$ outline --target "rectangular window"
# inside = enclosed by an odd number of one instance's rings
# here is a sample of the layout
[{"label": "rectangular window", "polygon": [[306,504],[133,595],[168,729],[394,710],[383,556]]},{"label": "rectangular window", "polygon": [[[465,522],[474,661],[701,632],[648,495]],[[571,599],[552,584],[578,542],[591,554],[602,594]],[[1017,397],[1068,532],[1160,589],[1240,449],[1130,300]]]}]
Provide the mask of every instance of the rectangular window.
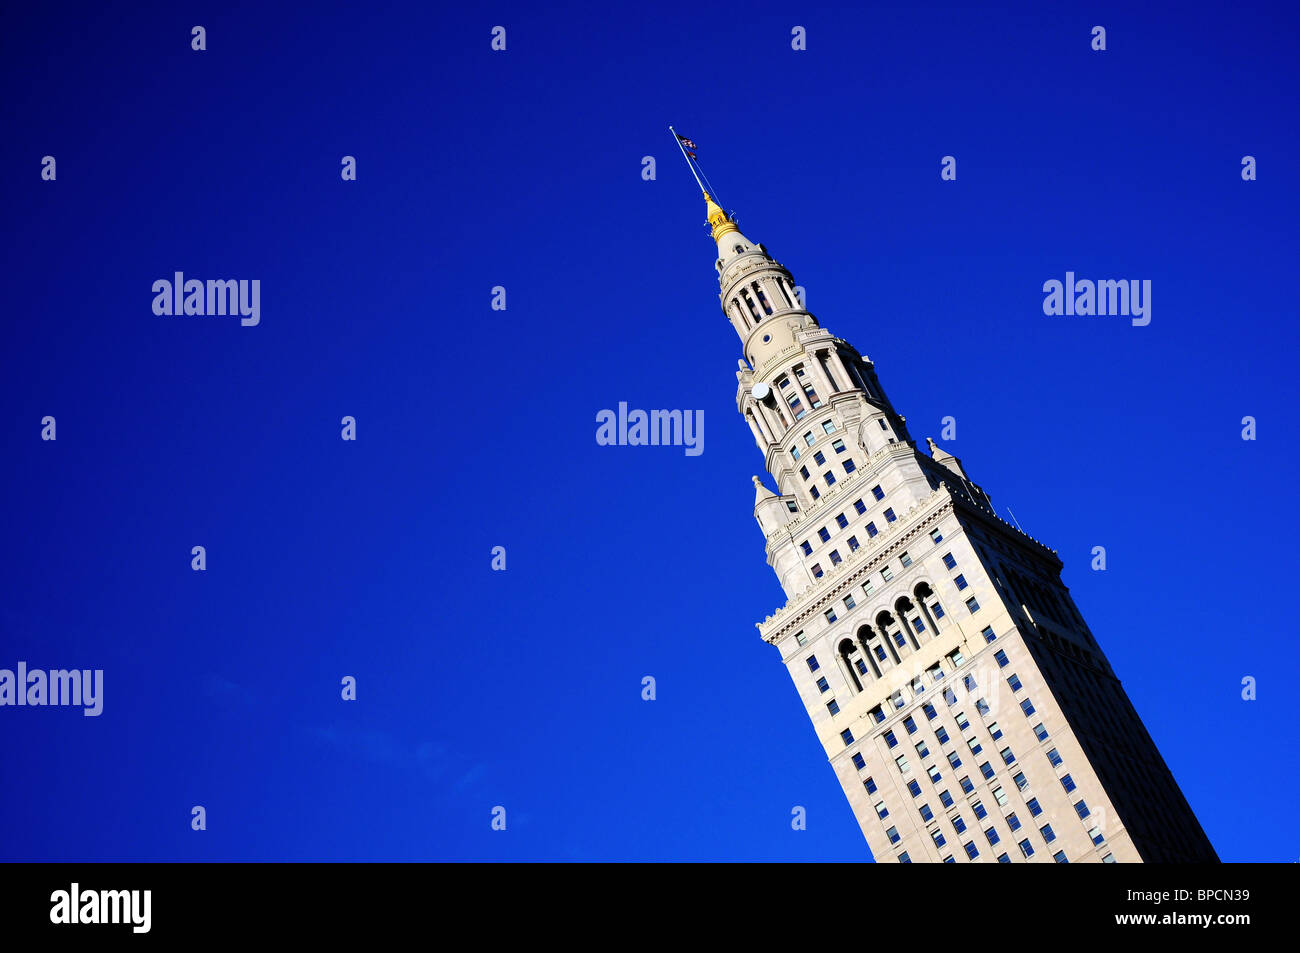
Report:
[{"label": "rectangular window", "polygon": [[964,732],[969,729],[969,722],[963,711],[956,714],[956,723],[960,730]]},{"label": "rectangular window", "polygon": [[820,667],[815,655],[811,655],[807,658],[806,663],[810,671],[817,671]]},{"label": "rectangular window", "polygon": [[964,833],[966,829],[966,825],[963,818],[958,814],[951,816],[950,821],[957,833]]},{"label": "rectangular window", "polygon": [[909,855],[907,851],[903,851],[898,857],[898,862],[906,864],[911,862]]},{"label": "rectangular window", "polygon": [[807,642],[807,638],[804,632],[801,631],[795,635],[797,645],[801,647],[806,646]]},{"label": "rectangular window", "polygon": [[1058,851],[1053,856],[1054,861],[1059,864],[1069,863],[1064,851]]},{"label": "rectangular window", "polygon": [[890,695],[890,701],[892,702],[895,709],[903,708],[906,703],[901,689]]},{"label": "rectangular window", "polygon": [[905,647],[906,645],[905,635],[901,631],[897,633],[894,633],[893,637],[895,642],[898,647]]},{"label": "rectangular window", "polygon": [[938,767],[932,765],[927,770],[927,774],[932,782],[937,784],[940,779],[941,781],[941,774],[937,768]]},{"label": "rectangular window", "polygon": [[1022,791],[1026,790],[1028,786],[1028,781],[1023,772],[1018,772],[1013,778],[1013,782],[1017,785],[1018,789]]},{"label": "rectangular window", "polygon": [[958,701],[956,693],[950,688],[946,688],[943,693],[944,698],[949,707],[955,705]]},{"label": "rectangular window", "polygon": [[838,550],[832,550],[829,555],[833,566],[842,563],[842,558],[838,552]]},{"label": "rectangular window", "polygon": [[1014,693],[1022,690],[1022,684],[1018,677],[1018,675],[1013,673],[1007,680]]},{"label": "rectangular window", "polygon": [[1056,836],[1052,828],[1050,823],[1044,825],[1040,828],[1040,832],[1043,838],[1045,843],[1050,843],[1055,840]]},{"label": "rectangular window", "polygon": [[988,827],[985,831],[986,838],[990,845],[995,845],[999,842],[1000,838],[996,831],[995,827]]},{"label": "rectangular window", "polygon": [[936,830],[931,833],[933,841],[937,847],[942,847],[946,844],[946,840],[943,834],[940,831]]},{"label": "rectangular window", "polygon": [[1039,741],[1044,741],[1049,738],[1049,734],[1042,723],[1038,723],[1033,729],[1034,732]]},{"label": "rectangular window", "polygon": [[864,782],[864,787],[869,794],[877,792],[877,786],[872,777],[868,777]]},{"label": "rectangular window", "polygon": [[846,540],[851,552],[856,551],[860,546],[859,542],[856,538],[856,536],[851,536]]},{"label": "rectangular window", "polygon": [[889,522],[894,522],[897,518],[892,508],[885,509],[884,515],[885,519]]},{"label": "rectangular window", "polygon": [[1004,806],[1007,802],[1007,795],[1003,787],[998,786],[994,788],[992,793],[999,806]]},{"label": "rectangular window", "polygon": [[837,454],[845,452],[846,447],[842,439],[835,439],[832,444],[832,448]]},{"label": "rectangular window", "polygon": [[947,756],[950,766],[954,769],[958,768],[962,764],[960,757],[954,752],[950,752]]},{"label": "rectangular window", "polygon": [[849,520],[844,513],[841,513],[836,516],[836,523],[840,529],[847,528]]},{"label": "rectangular window", "polygon": [[874,718],[874,721],[878,723],[885,720],[885,716],[881,707],[882,706],[877,706],[870,710],[869,715]]},{"label": "rectangular window", "polygon": [[892,570],[888,566],[881,568],[881,576],[883,580],[887,582],[892,579]]},{"label": "rectangular window", "polygon": [[836,701],[833,699],[827,703],[827,708],[832,716],[839,713],[840,709]]},{"label": "rectangular window", "polygon": [[917,731],[917,726],[913,717],[909,714],[903,721],[904,726],[910,735]]},{"label": "rectangular window", "polygon": [[883,736],[889,748],[895,747],[898,743],[893,731],[888,729]]},{"label": "rectangular window", "polygon": [[879,661],[885,661],[887,657],[886,652],[882,645],[875,645],[874,651]]},{"label": "rectangular window", "polygon": [[810,543],[805,540],[800,544],[803,551],[804,555],[811,555],[812,551],[812,547]]},{"label": "rectangular window", "polygon": [[1013,812],[1008,814],[1005,819],[1011,832],[1019,831],[1021,824],[1016,814]]},{"label": "rectangular window", "polygon": [[1094,845],[1101,845],[1105,839],[1100,827],[1095,826],[1089,830],[1088,835],[1091,839]]},{"label": "rectangular window", "polygon": [[825,677],[819,677],[816,683],[820,692],[824,693],[829,690],[829,685]]},{"label": "rectangular window", "polygon": [[865,760],[861,753],[855,753],[852,757],[852,762],[857,770],[863,770],[865,767]]},{"label": "rectangular window", "polygon": [[[976,706],[977,710],[981,716],[987,716],[991,710],[987,700],[981,697],[976,702]],[[968,689],[973,689],[973,685],[968,684]]]},{"label": "rectangular window", "polygon": [[997,639],[992,627],[986,627],[981,634],[985,637],[986,643],[990,643]]},{"label": "rectangular window", "polygon": [[964,847],[969,858],[973,860],[979,856],[979,852],[973,841],[964,844]]},{"label": "rectangular window", "polygon": [[881,820],[889,816],[889,812],[883,801],[879,801],[874,805],[874,809]]},{"label": "rectangular window", "polygon": [[936,620],[944,618],[945,614],[940,603],[938,602],[933,602],[930,607],[933,616]]},{"label": "rectangular window", "polygon": [[926,716],[928,720],[932,720],[937,717],[937,711],[931,703],[925,703],[922,707],[923,712]]},{"label": "rectangular window", "polygon": [[817,451],[814,455],[814,459],[817,465],[825,465],[825,456],[823,451]]},{"label": "rectangular window", "polygon": [[971,805],[978,820],[981,820],[987,817],[987,809],[982,805],[982,801],[978,800]]},{"label": "rectangular window", "polygon": [[1007,853],[1005,852],[997,856],[997,863],[1009,863],[1011,862]]},{"label": "rectangular window", "polygon": [[860,658],[855,661],[856,668],[860,674],[865,676],[867,673],[867,664]]},{"label": "rectangular window", "polygon": [[854,737],[849,729],[845,729],[840,733],[846,747],[854,742]]},{"label": "rectangular window", "polygon": [[876,485],[871,491],[876,501],[878,501],[883,499],[885,495],[884,491],[880,485]]},{"label": "rectangular window", "polygon": [[955,568],[956,560],[950,552],[941,557],[946,568],[951,569]]},{"label": "rectangular window", "polygon": [[806,466],[801,466],[799,471],[803,479],[806,481],[810,479],[810,472]]},{"label": "rectangular window", "polygon": [[1109,853],[1102,857],[1102,863],[1114,863],[1116,862],[1114,858],[1113,853]]},{"label": "rectangular window", "polygon": [[933,542],[937,544],[943,541],[943,537],[939,529],[935,529],[931,531],[930,536]]},{"label": "rectangular window", "polygon": [[982,750],[982,746],[973,735],[966,739],[967,743],[972,755],[978,755]]},{"label": "rectangular window", "polygon": [[1004,650],[999,650],[995,653],[994,657],[1000,667],[1005,667],[1009,664],[1009,660]]},{"label": "rectangular window", "polygon": [[938,741],[942,744],[947,744],[949,741],[949,736],[947,730],[941,725],[936,727],[935,731]]},{"label": "rectangular window", "polygon": [[812,433],[813,432],[808,432],[803,435],[806,445],[810,447],[814,445],[816,439]]},{"label": "rectangular window", "polygon": [[802,453],[800,449],[796,444],[790,448],[790,452],[794,461],[797,462],[800,460]]},{"label": "rectangular window", "polygon": [[1028,839],[1024,839],[1019,842],[1019,846],[1023,856],[1026,858],[1032,857],[1034,853],[1034,849]]},{"label": "rectangular window", "polygon": [[857,514],[862,515],[866,510],[866,506],[863,500],[858,499],[853,504]]},{"label": "rectangular window", "polygon": [[1003,749],[1000,753],[1006,765],[1010,766],[1015,762],[1016,758],[1012,750],[1008,747]]},{"label": "rectangular window", "polygon": [[821,578],[824,574],[823,569],[818,562],[811,567],[811,571],[815,578]]},{"label": "rectangular window", "polygon": [[847,610],[852,610],[857,606],[854,598],[851,594],[843,598],[843,601]]},{"label": "rectangular window", "polygon": [[989,724],[988,728],[993,739],[994,740],[1000,740],[1003,734],[998,723],[996,721]]},{"label": "rectangular window", "polygon": [[834,609],[830,609],[825,611],[824,615],[828,623],[834,623],[837,619]]},{"label": "rectangular window", "polygon": [[964,662],[964,657],[960,649],[955,649],[946,656],[951,660],[954,669],[961,666]]},{"label": "rectangular window", "polygon": [[846,474],[850,474],[856,471],[856,463],[851,459],[846,459],[842,465]]},{"label": "rectangular window", "polygon": [[914,779],[909,781],[907,787],[910,793],[913,798],[918,797],[921,793],[921,788],[918,782]]},{"label": "rectangular window", "polygon": [[1047,751],[1047,756],[1053,767],[1057,767],[1063,763],[1063,759],[1060,755],[1058,749],[1054,748]]},{"label": "rectangular window", "polygon": [[1073,805],[1080,819],[1085,819],[1091,814],[1090,810],[1086,804],[1086,800],[1080,800]]},{"label": "rectangular window", "polygon": [[1022,710],[1027,717],[1035,714],[1035,709],[1032,703],[1029,699],[1026,699],[1020,703]]},{"label": "rectangular window", "polygon": [[824,433],[828,435],[836,431],[835,423],[831,420],[827,420],[823,422],[822,426]]},{"label": "rectangular window", "polygon": [[1027,804],[1032,816],[1037,816],[1042,813],[1042,809],[1036,798],[1031,798],[1027,803]]},{"label": "rectangular window", "polygon": [[830,538],[830,533],[826,527],[823,527],[818,530],[818,536],[822,542],[827,542]]},{"label": "rectangular window", "polygon": [[863,583],[862,588],[865,596],[870,597],[874,591],[874,585],[869,581]]},{"label": "rectangular window", "polygon": [[980,769],[985,779],[992,779],[995,775],[995,771],[991,766],[989,762],[984,762],[980,765]]},{"label": "rectangular window", "polygon": [[969,776],[961,778],[959,783],[964,793],[968,794],[973,792],[974,787],[973,783],[969,780]]},{"label": "rectangular window", "polygon": [[971,614],[973,614],[978,611],[980,607],[976,597],[972,597],[967,600],[965,604]]},{"label": "rectangular window", "polygon": [[923,820],[928,823],[933,820],[933,813],[928,804],[924,804],[919,808],[919,812]]},{"label": "rectangular window", "polygon": [[955,577],[954,581],[959,591],[968,587],[968,583],[965,579],[963,574],[959,574]]},{"label": "rectangular window", "polygon": [[896,827],[890,827],[886,833],[891,843],[897,843],[901,838],[897,831]]},{"label": "rectangular window", "polygon": [[900,554],[900,561],[903,568],[908,568],[912,564],[912,560],[908,552],[905,551]]},{"label": "rectangular window", "polygon": [[878,534],[878,531],[874,523],[875,522],[869,522],[865,528],[868,534],[869,538],[874,536]]},{"label": "rectangular window", "polygon": [[1074,791],[1077,786],[1073,780],[1071,775],[1067,773],[1060,778],[1060,781],[1066,793],[1070,793]]},{"label": "rectangular window", "polygon": [[953,798],[946,789],[939,793],[939,797],[942,804],[945,808],[951,807],[953,803]]}]

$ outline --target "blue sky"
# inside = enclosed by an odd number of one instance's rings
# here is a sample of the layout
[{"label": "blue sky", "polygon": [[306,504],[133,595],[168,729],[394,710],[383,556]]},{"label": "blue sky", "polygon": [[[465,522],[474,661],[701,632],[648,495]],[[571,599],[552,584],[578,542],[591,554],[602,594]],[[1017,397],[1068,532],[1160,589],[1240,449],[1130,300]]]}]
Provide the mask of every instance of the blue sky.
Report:
[{"label": "blue sky", "polygon": [[[867,860],[870,856],[778,656],[753,627],[783,601],[750,512],[760,457],[733,403],[739,342],[720,312],[703,205],[665,127],[688,134],[740,227],[792,270],[819,321],[866,353],[918,439],[956,416],[954,451],[1000,510],[1061,553],[1067,584],[1223,860],[1295,860],[1300,844],[1276,797],[1297,783],[1290,592],[1297,222],[1295,10],[1087,5],[806,10],[762,4],[456,8],[411,4],[64,6],[14,11],[0,41],[5,136],[0,145],[8,338],[0,387],[4,477],[0,666],[103,668],[106,710],[96,719],[65,709],[2,708],[4,860],[714,859]],[[261,322],[153,315],[151,284],[173,274],[261,280]],[[1152,280],[1152,320],[1043,316],[1041,286],[1065,275]],[[705,452],[596,445],[595,413],[618,406],[703,410]],[[1241,156],[1258,158],[1259,181],[1241,181]],[[207,547],[207,572],[189,570],[191,546]],[[1108,571],[1088,571],[1094,545],[1107,547]],[[941,156],[957,157],[957,181],[939,180]],[[358,701],[339,699],[342,676],[358,678]],[[340,180],[341,156],[357,157],[357,182]],[[191,806],[207,808],[208,831],[190,830]],[[808,830],[790,830],[791,806],[807,807]],[[357,442],[340,440],[341,416],[357,418]],[[207,51],[190,50],[192,25],[207,27]],[[1240,439],[1242,416],[1258,418],[1258,441]],[[507,808],[508,831],[489,830],[493,806]],[[807,27],[808,50],[790,50],[792,26]],[[1089,49],[1094,24],[1108,29],[1106,52]],[[57,418],[57,442],[39,440],[44,415]],[[640,700],[642,676],[657,678],[658,700]],[[507,27],[507,51],[489,49],[494,25]],[[57,158],[57,180],[40,180],[43,155]],[[1258,700],[1240,699],[1244,676],[1258,678]],[[489,569],[496,545],[507,547],[507,571]],[[507,288],[507,310],[490,309],[492,287]]]}]

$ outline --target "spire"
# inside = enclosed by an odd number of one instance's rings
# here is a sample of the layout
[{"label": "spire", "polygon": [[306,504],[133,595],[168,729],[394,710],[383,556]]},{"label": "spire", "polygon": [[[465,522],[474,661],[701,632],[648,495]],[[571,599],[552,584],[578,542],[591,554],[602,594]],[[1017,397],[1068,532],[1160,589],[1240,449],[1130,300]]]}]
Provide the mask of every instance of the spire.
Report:
[{"label": "spire", "polygon": [[739,233],[739,229],[730,219],[725,212],[706,191],[704,195],[706,202],[707,215],[708,221],[712,228],[713,239],[719,243],[724,236],[733,233]]},{"label": "spire", "polygon": [[766,488],[759,476],[753,475],[753,482],[756,492],[755,508],[767,501],[776,498],[775,494]]}]

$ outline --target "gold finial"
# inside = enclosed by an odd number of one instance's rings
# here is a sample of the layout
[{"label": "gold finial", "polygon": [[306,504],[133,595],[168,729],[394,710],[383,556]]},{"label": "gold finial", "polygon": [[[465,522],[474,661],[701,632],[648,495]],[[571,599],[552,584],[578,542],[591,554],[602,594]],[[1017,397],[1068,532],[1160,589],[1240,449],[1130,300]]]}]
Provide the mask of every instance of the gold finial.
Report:
[{"label": "gold finial", "polygon": [[706,191],[705,193],[708,223],[712,226],[712,232],[715,242],[720,240],[725,235],[738,231],[737,227],[729,218],[725,212]]}]

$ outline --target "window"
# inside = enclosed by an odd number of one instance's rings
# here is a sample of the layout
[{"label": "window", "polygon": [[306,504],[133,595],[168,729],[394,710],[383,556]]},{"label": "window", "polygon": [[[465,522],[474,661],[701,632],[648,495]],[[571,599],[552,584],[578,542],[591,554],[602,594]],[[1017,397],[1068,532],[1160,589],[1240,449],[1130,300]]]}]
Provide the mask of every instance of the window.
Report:
[{"label": "window", "polygon": [[891,843],[897,843],[901,838],[897,831],[896,827],[890,827],[886,833]]},{"label": "window", "polygon": [[1011,863],[1010,859],[1007,853],[1004,852],[997,857],[997,863]]},{"label": "window", "polygon": [[982,772],[984,779],[992,779],[995,775],[995,771],[991,766],[989,762],[985,762],[980,765],[981,774]]},{"label": "window", "polygon": [[1018,675],[1013,673],[1007,680],[1014,693],[1020,691],[1023,687],[1021,682],[1018,677]]},{"label": "window", "polygon": [[885,649],[882,645],[875,645],[874,650],[875,654],[880,661],[885,661],[887,657]]},{"label": "window", "polygon": [[1042,813],[1042,809],[1036,798],[1031,798],[1027,803],[1032,816],[1037,816]]},{"label": "window", "polygon": [[967,744],[973,756],[974,755],[978,755],[982,750],[982,746],[978,741],[974,735],[966,739]]},{"label": "window", "polygon": [[985,637],[986,643],[990,643],[997,639],[992,627],[986,627],[981,634]]},{"label": "window", "polygon": [[1102,863],[1116,863],[1112,853],[1107,853],[1102,859]]},{"label": "window", "polygon": [[1094,845],[1101,845],[1104,841],[1104,836],[1099,826],[1094,826],[1089,830],[1088,835],[1091,839]]},{"label": "window", "polygon": [[973,614],[978,611],[980,607],[976,597],[972,597],[967,600],[965,604],[971,614]]},{"label": "window", "polygon": [[955,863],[954,858],[950,855],[944,858],[943,863]]},{"label": "window", "polygon": [[887,730],[883,736],[889,748],[895,747],[898,743],[893,730]]},{"label": "window", "polygon": [[845,459],[842,465],[846,474],[850,474],[856,471],[856,463],[851,459]]},{"label": "window", "polygon": [[941,663],[936,663],[926,670],[933,682],[937,684],[944,676]]},{"label": "window", "polygon": [[818,536],[822,542],[827,542],[830,538],[830,533],[826,527],[823,527],[818,530]]},{"label": "window", "polygon": [[862,515],[866,510],[866,505],[862,499],[858,499],[853,504],[857,514]]},{"label": "window", "polygon": [[[1030,699],[1026,699],[1021,702],[1021,709],[1027,717],[1032,715],[1035,713],[1035,709]],[[1044,737],[1046,737],[1046,732],[1044,732]]]},{"label": "window", "polygon": [[[825,611],[824,615],[828,623],[833,623],[838,620],[834,608]],[[832,557],[833,563],[837,563],[840,561],[837,553],[832,553]]]},{"label": "window", "polygon": [[943,696],[949,707],[950,707],[956,704],[958,700],[956,694],[952,689],[949,688],[944,690]]},{"label": "window", "polygon": [[813,500],[818,500],[820,497],[820,493],[819,489],[815,486],[809,486],[809,493]]},{"label": "window", "polygon": [[879,818],[883,819],[889,816],[889,812],[883,801],[875,803],[874,808]]},{"label": "window", "polygon": [[943,537],[939,529],[935,529],[931,531],[930,536],[933,542],[937,544],[943,541]]},{"label": "window", "polygon": [[963,574],[959,574],[955,577],[954,581],[959,591],[968,587],[968,583],[965,579]]},{"label": "window", "polygon": [[847,595],[843,601],[846,607],[846,609],[851,610],[856,607],[856,603],[854,597],[851,595]]},{"label": "window", "polygon": [[885,493],[880,485],[876,485],[871,491],[876,501],[883,500]]},{"label": "window", "polygon": [[955,752],[951,752],[947,756],[950,766],[955,769],[961,766],[961,760]]},{"label": "window", "polygon": [[923,703],[922,710],[928,720],[934,720],[937,716],[937,711],[932,703]]},{"label": "window", "polygon": [[[946,840],[943,834],[937,830],[933,830],[931,834],[935,846],[941,848],[946,844]],[[951,858],[948,858],[947,862],[951,861]]]},{"label": "window", "polygon": [[855,661],[855,665],[859,674],[865,676],[867,673],[867,664],[860,658]]},{"label": "window", "polygon": [[964,833],[966,829],[966,825],[959,813],[951,817],[950,820],[957,833]]},{"label": "window", "polygon": [[[1042,723],[1038,723],[1033,729],[1034,732],[1039,741],[1044,741],[1049,738],[1049,734]],[[1023,709],[1024,704],[1028,704],[1028,700],[1024,703],[1021,704]]]},{"label": "window", "polygon": [[944,564],[947,569],[952,570],[956,566],[956,561],[951,552],[945,554],[942,558]]},{"label": "window", "polygon": [[833,716],[839,713],[840,709],[837,702],[832,698],[827,704],[828,711]]},{"label": "window", "polygon": [[894,641],[898,647],[902,648],[906,646],[906,640],[902,631],[893,634]]},{"label": "window", "polygon": [[896,766],[901,773],[907,773],[909,770],[909,764],[906,755],[900,755],[895,758]]},{"label": "window", "polygon": [[887,522],[894,522],[897,518],[892,509],[893,508],[889,508],[884,511],[884,516]]},{"label": "window", "polygon": [[865,528],[868,534],[869,538],[874,536],[878,534],[878,531],[874,523],[875,522],[869,522]]},{"label": "window", "polygon": [[905,551],[900,554],[900,561],[903,568],[908,568],[912,564],[912,560],[908,552]]},{"label": "window", "polygon": [[1006,765],[1010,765],[1014,763],[1016,759],[1012,749],[1008,748],[1003,748],[1000,753]]},{"label": "window", "polygon": [[829,685],[825,677],[819,677],[816,683],[819,690],[822,693],[829,691]]},{"label": "window", "polygon": [[967,718],[963,711],[956,714],[956,722],[958,727],[964,732],[968,730],[970,726]]},{"label": "window", "polygon": [[891,580],[893,575],[892,570],[888,566],[881,568],[881,576],[883,580],[887,582]]},{"label": "window", "polygon": [[1019,846],[1023,856],[1026,858],[1032,857],[1034,853],[1033,847],[1028,839],[1024,839],[1019,842]]},{"label": "window", "polygon": [[960,779],[959,783],[964,793],[968,794],[973,792],[974,786],[972,782],[970,781],[968,776],[967,776]]},{"label": "window", "polygon": [[898,709],[903,707],[906,703],[901,690],[899,690],[890,695],[890,700],[893,704],[894,708]]},{"label": "window", "polygon": [[864,786],[868,794],[876,793],[877,789],[877,786],[873,778],[869,777],[864,781]]},{"label": "window", "polygon": [[1073,805],[1080,819],[1085,819],[1091,814],[1090,810],[1086,804],[1086,800],[1080,800]]},{"label": "window", "polygon": [[1068,793],[1073,792],[1077,786],[1068,772],[1059,779],[1064,789]]},{"label": "window", "polygon": [[979,856],[979,852],[973,841],[966,843],[963,845],[969,858],[972,860]]},{"label": "window", "polygon": [[1000,667],[1005,667],[1009,664],[1009,660],[1004,651],[999,649],[995,654],[994,657]]},{"label": "window", "polygon": [[821,578],[824,574],[823,570],[819,563],[815,564],[811,567],[811,571],[815,578]]},{"label": "window", "polygon": [[961,666],[965,661],[960,649],[955,649],[946,656],[951,660],[954,668]]},{"label": "window", "polygon": [[982,801],[977,800],[972,805],[976,818],[981,820],[987,817],[987,809],[983,806]]},{"label": "window", "polygon": [[1065,851],[1058,851],[1053,856],[1054,861],[1059,864],[1069,863],[1064,852]]},{"label": "window", "polygon": [[942,805],[946,808],[951,807],[953,803],[953,799],[948,791],[946,789],[938,793]]},{"label": "window", "polygon": [[941,779],[941,774],[936,766],[931,765],[927,770],[928,775],[932,783],[937,784]]},{"label": "window", "polygon": [[985,835],[990,845],[996,845],[1001,840],[995,828],[991,826],[985,830]]},{"label": "window", "polygon": [[808,432],[803,435],[806,445],[810,447],[815,443],[815,438],[812,432]]},{"label": "window", "polygon": [[822,423],[823,432],[828,435],[836,431],[835,423],[831,420],[827,420]]},{"label": "window", "polygon": [[849,729],[845,729],[840,733],[846,747],[854,742],[854,737]]},{"label": "window", "polygon": [[1000,740],[1003,734],[998,723],[994,721],[987,726],[993,740]]},{"label": "window", "polygon": [[1045,843],[1050,843],[1055,840],[1056,836],[1052,828],[1050,823],[1043,825],[1040,829],[1040,833],[1043,838]]},{"label": "window", "polygon": [[912,797],[914,798],[919,796],[921,792],[921,788],[918,782],[914,779],[909,781],[907,787]]},{"label": "window", "polygon": [[807,640],[805,633],[802,630],[795,635],[797,645],[801,647],[806,646]]},{"label": "window", "polygon": [[844,513],[839,513],[836,517],[837,526],[842,529],[848,527],[848,519]]},{"label": "window", "polygon": [[878,723],[885,720],[885,716],[880,706],[877,706],[870,710],[868,714]]},{"label": "window", "polygon": [[850,551],[855,551],[860,548],[860,544],[856,537],[857,536],[850,536],[847,541]]},{"label": "window", "polygon": [[917,726],[913,717],[910,715],[903,720],[903,724],[909,734],[914,734],[917,730]]},{"label": "window", "polygon": [[1063,763],[1063,760],[1056,748],[1052,748],[1047,752],[1047,756],[1053,767],[1057,767]]},{"label": "window", "polygon": [[862,587],[864,594],[868,597],[870,597],[874,591],[874,585],[869,581],[863,583]]},{"label": "window", "polygon": [[999,786],[994,789],[992,793],[997,803],[1001,806],[1005,806],[1008,798],[1006,793],[1003,787]]},{"label": "window", "polygon": [[899,863],[911,863],[910,858],[906,850],[899,855],[898,860]]},{"label": "window", "polygon": [[797,462],[801,457],[801,452],[800,448],[796,444],[790,448],[790,452],[792,456],[793,460]]},{"label": "window", "polygon": [[[980,697],[976,702],[976,706],[977,710],[981,716],[987,716],[991,709],[985,698]],[[973,685],[968,683],[967,687],[970,689],[976,687]]]},{"label": "window", "polygon": [[888,428],[885,420],[882,416],[882,418],[878,418],[878,423],[882,431],[886,431]]},{"label": "window", "polygon": [[1011,814],[1007,815],[1005,819],[1011,831],[1014,832],[1020,830],[1021,824],[1018,818],[1013,811]]},{"label": "window", "polygon": [[803,551],[804,555],[811,555],[812,551],[812,547],[810,543],[805,540],[800,544]]},{"label": "window", "polygon": [[926,743],[923,739],[915,745],[918,757],[923,758],[929,757],[930,752]]},{"label": "window", "polygon": [[809,671],[817,671],[820,667],[815,655],[810,655],[806,660]]},{"label": "window", "polygon": [[1018,772],[1013,778],[1013,782],[1017,785],[1018,789],[1022,791],[1026,790],[1029,784],[1028,780],[1023,772]]},{"label": "window", "polygon": [[806,481],[810,479],[810,472],[806,466],[801,466],[799,471],[803,479]]},{"label": "window", "polygon": [[[967,675],[963,680],[964,686],[968,692],[972,693],[978,689],[978,683],[973,675]],[[987,715],[989,711],[989,706],[986,700],[982,697],[976,701],[976,706],[981,715]]]},{"label": "window", "polygon": [[922,804],[919,810],[919,812],[923,820],[927,823],[933,820],[933,813],[927,804]]},{"label": "window", "polygon": [[814,455],[814,459],[817,465],[825,465],[825,456],[823,451],[817,451]]},{"label": "window", "polygon": [[861,753],[855,753],[852,757],[852,761],[856,769],[860,771],[865,768],[865,759]]},{"label": "window", "polygon": [[940,603],[938,602],[933,602],[930,607],[932,614],[936,620],[944,618],[945,614]]}]

